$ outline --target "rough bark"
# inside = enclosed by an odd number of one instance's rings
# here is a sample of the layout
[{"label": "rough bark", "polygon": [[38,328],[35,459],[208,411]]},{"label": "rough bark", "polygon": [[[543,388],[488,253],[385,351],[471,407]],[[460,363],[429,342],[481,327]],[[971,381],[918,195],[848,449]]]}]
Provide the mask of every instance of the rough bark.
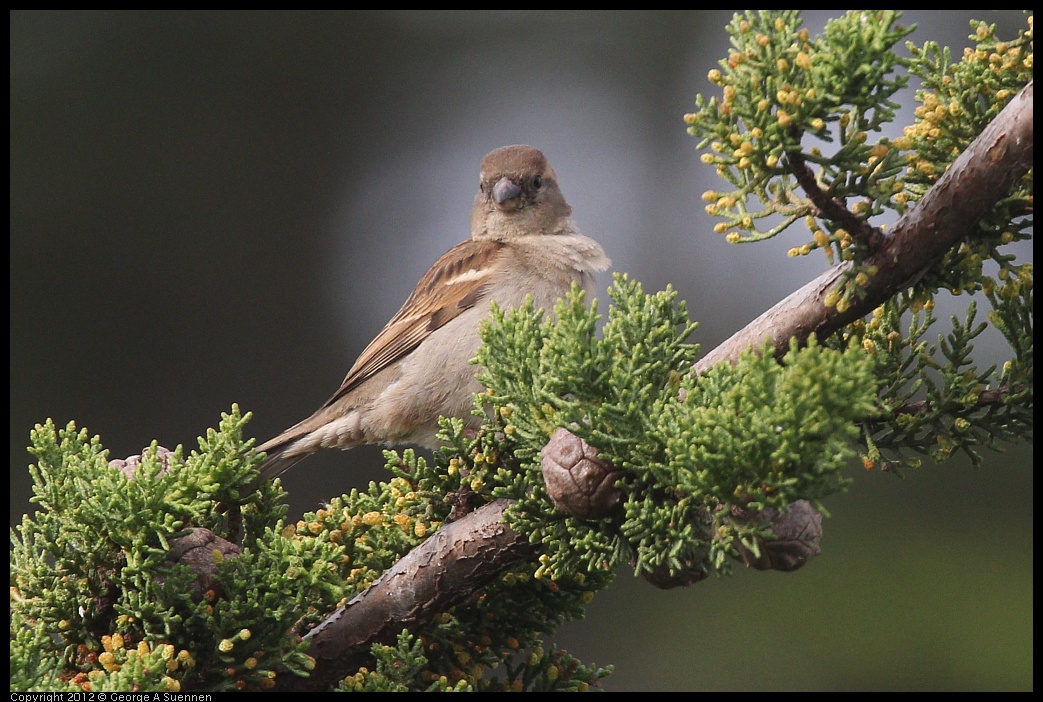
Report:
[{"label": "rough bark", "polygon": [[525,537],[509,529],[503,522],[503,512],[511,502],[503,498],[485,505],[458,520],[445,525],[386,572],[371,586],[335,612],[305,637],[310,644],[309,653],[315,660],[315,668],[308,678],[297,678],[283,673],[277,680],[277,690],[324,690],[363,665],[372,666],[371,645],[375,643],[392,644],[403,630],[412,631],[463,600],[511,566],[533,556],[534,548]]}]

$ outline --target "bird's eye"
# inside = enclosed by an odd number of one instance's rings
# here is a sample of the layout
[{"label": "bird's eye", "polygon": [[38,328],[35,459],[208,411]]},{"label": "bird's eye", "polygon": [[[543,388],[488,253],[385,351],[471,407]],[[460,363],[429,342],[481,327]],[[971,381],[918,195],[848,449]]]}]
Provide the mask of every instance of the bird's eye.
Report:
[{"label": "bird's eye", "polygon": [[543,180],[540,175],[537,175],[533,178],[532,183],[534,188],[538,189],[542,186]]},{"label": "bird's eye", "polygon": [[479,186],[480,192],[484,193],[485,190],[484,185],[484,181],[482,181],[480,180]]}]

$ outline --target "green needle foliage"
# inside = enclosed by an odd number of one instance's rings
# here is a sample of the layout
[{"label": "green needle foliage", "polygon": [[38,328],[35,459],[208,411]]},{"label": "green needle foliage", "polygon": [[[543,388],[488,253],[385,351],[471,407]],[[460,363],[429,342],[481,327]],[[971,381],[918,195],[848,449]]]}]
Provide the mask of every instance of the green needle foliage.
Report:
[{"label": "green needle foliage", "polygon": [[[845,312],[877,270],[859,264],[884,235],[883,225],[873,224],[884,213],[906,214],[1033,75],[1032,23],[1013,40],[999,39],[994,25],[973,21],[972,46],[954,63],[950,50],[928,41],[923,47],[907,42],[908,56],[900,56],[894,47],[913,30],[897,24],[901,14],[894,11],[852,11],[828,23],[821,36],[812,37],[795,11],[751,11],[736,15],[729,26],[733,49],[708,78],[722,89],[719,97],[696,97],[697,111],[684,117],[704,156],[732,189],[704,192],[708,212],[722,219],[714,228],[734,243],[761,241],[803,223],[812,238],[788,250],[792,257],[822,249],[829,264],[854,261],[841,286],[827,294],[825,303]],[[959,451],[979,463],[978,446],[999,447],[998,440],[1030,438],[1032,423],[1032,263],[1018,262],[1007,246],[1031,237],[1033,180],[1030,170],[983,219],[909,290],[895,296],[865,321],[857,322],[828,343],[840,349],[857,338],[876,359],[881,415],[863,423],[865,467],[917,466],[924,455],[940,461]],[[991,307],[987,320],[1003,334],[1012,356],[998,368],[977,369],[972,356],[973,342],[984,330],[971,303],[964,320],[952,319],[952,330],[932,345],[926,336],[934,326],[935,297],[945,291],[953,295],[981,292]],[[895,116],[894,93],[907,84],[910,75],[918,77],[916,120],[895,140],[879,134]]]},{"label": "green needle foliage", "polygon": [[[710,81],[722,87],[721,98],[696,97],[697,112],[685,116],[691,134],[700,138],[699,148],[711,148],[703,157],[734,189],[704,193],[708,213],[724,218],[715,229],[734,243],[772,238],[803,218],[815,238],[791,256],[822,248],[832,260],[853,258],[864,221],[894,206],[891,195],[902,190],[898,177],[906,161],[885,137],[872,141],[870,134],[894,119],[897,104],[890,99],[909,82],[906,76],[893,73],[903,62],[891,48],[914,29],[895,25],[900,13],[893,11],[853,11],[828,23],[822,36],[813,38],[801,25],[799,11],[747,11],[729,24],[733,50],[709,75]],[[859,199],[841,221],[835,221],[815,205],[820,198]],[[761,203],[757,209],[750,208],[753,199]]]},{"label": "green needle foliage", "polygon": [[[1002,41],[996,37],[996,27],[982,22],[972,22],[974,48],[965,48],[961,61],[952,63],[950,50],[929,41],[921,48],[909,43],[908,47],[913,56],[908,70],[921,78],[923,87],[917,92],[916,122],[905,129],[896,146],[908,151],[908,163],[900,204],[919,200],[982,130],[1033,77],[1032,20],[1030,15],[1028,28],[1011,41]],[[922,290],[947,289],[956,294],[984,290],[987,294],[1014,278],[1031,290],[1032,264],[1019,264],[1002,247],[1031,238],[1033,180],[1031,171],[976,225],[976,231],[953,249],[919,286]],[[988,274],[984,267],[988,262],[998,269],[998,274]],[[1021,295],[1010,289],[1007,294]]]},{"label": "green needle foliage", "polygon": [[[71,425],[59,430],[50,421],[32,431],[34,502],[40,507],[12,532],[11,573],[12,688],[23,690],[128,690],[174,691],[192,688],[225,689],[264,684],[276,666],[303,674],[310,662],[296,638],[288,635],[316,602],[335,603],[343,590],[333,566],[341,555],[333,547],[315,542],[304,544],[281,533],[285,494],[276,483],[250,488],[259,459],[252,455],[253,440],[242,440],[242,427],[249,420],[233,408],[186,458],[180,448],[161,461],[155,444],[144,453],[135,471],[111,465],[99,439]],[[208,528],[221,538],[250,544],[237,559],[213,551],[214,574],[203,590],[193,570],[171,558],[171,544],[191,527]]]},{"label": "green needle foliage", "polygon": [[[685,342],[693,327],[671,289],[646,296],[637,283],[618,275],[608,294],[613,303],[600,340],[594,332],[598,318],[596,305],[588,308],[577,290],[557,306],[553,321],[528,305],[509,312],[494,310],[478,358],[488,393],[479,399],[493,408],[504,439],[479,453],[510,454],[510,463],[484,458],[467,470],[475,487],[493,497],[510,497],[519,501],[511,513],[512,525],[546,547],[537,576],[555,579],[580,572],[587,578],[629,563],[638,572],[726,569],[737,537],[750,545],[770,534],[723,520],[734,506],[757,511],[770,507],[782,509],[800,498],[816,501],[846,486],[840,472],[858,434],[857,421],[875,413],[876,390],[872,359],[855,343],[844,352],[812,344],[802,350],[795,346],[779,365],[769,354],[746,353],[735,367],[725,364],[699,376],[692,369],[697,347]],[[624,471],[620,484],[626,496],[621,517],[593,523],[554,510],[542,478],[539,452],[557,427],[566,427],[599,449],[600,457]]]},{"label": "green needle foliage", "polygon": [[[458,459],[439,454],[437,471],[410,451],[389,455],[390,480],[337,498],[293,524],[285,525],[285,494],[278,482],[256,485],[256,468],[262,460],[241,432],[249,418],[234,407],[186,458],[181,449],[165,453],[153,444],[137,462],[110,461],[99,439],[72,425],[60,430],[50,421],[32,431],[36,511],[11,532],[11,688],[20,691],[113,691],[264,690],[273,687],[277,676],[304,675],[315,665],[300,637],[335,608],[371,585],[382,573],[439,528],[451,510],[451,493],[461,488]],[[543,649],[540,635],[581,612],[594,593],[579,582],[561,586],[537,580],[524,566],[508,572],[480,596],[441,615],[416,635],[403,634],[396,646],[374,646],[377,667],[348,677],[340,687],[351,690],[579,690],[597,683],[610,669],[583,666],[562,651]],[[232,550],[211,543],[202,550],[208,573],[171,555],[179,541],[198,529],[209,529]]]},{"label": "green needle foliage", "polygon": [[[537,548],[533,560],[503,570],[494,581],[390,645],[372,645],[373,665],[348,675],[337,686],[344,691],[580,691],[594,688],[612,669],[585,665],[542,640],[563,622],[576,617],[621,566],[660,580],[727,571],[736,556],[775,538],[762,514],[806,499],[815,505],[850,484],[843,471],[859,451],[866,468],[914,465],[963,453],[978,461],[977,449],[1032,436],[1032,269],[1003,247],[1031,236],[1032,178],[1029,172],[943,260],[873,313],[821,342],[813,337],[778,359],[762,348],[697,375],[693,323],[672,289],[649,294],[627,276],[615,277],[605,320],[576,288],[548,314],[531,306],[492,311],[476,361],[487,391],[475,398],[476,411],[487,420],[476,436],[465,436],[462,421],[443,420],[445,447],[428,462],[411,451],[385,452],[390,479],[344,495],[289,524],[280,483],[254,484],[260,457],[241,433],[249,417],[235,408],[187,454],[152,446],[136,461],[110,461],[99,439],[72,424],[60,430],[50,421],[32,431],[34,511],[11,534],[11,688],[20,691],[112,691],[265,690],[283,676],[306,676],[314,663],[300,637],[465,509],[509,497],[508,524]],[[893,11],[849,12],[812,38],[795,10],[737,14],[729,27],[733,50],[709,76],[722,94],[696,100],[698,110],[684,119],[727,186],[704,195],[722,233],[735,243],[765,240],[803,223],[811,237],[789,254],[823,251],[829,264],[852,261],[850,275],[825,300],[840,311],[857,299],[873,270],[860,264],[884,235],[876,217],[907,212],[1032,75],[1032,30],[1003,42],[992,27],[978,22],[961,62],[931,42],[900,57],[894,47],[911,32]],[[595,520],[572,516],[554,505],[542,474],[542,449],[560,427],[586,440],[613,471],[618,508]],[[935,297],[978,292],[990,308],[983,323],[974,304],[933,344]],[[896,115],[895,96],[913,74],[921,80],[915,122],[896,140],[878,134]],[[971,352],[987,323],[998,329],[1012,349],[1008,361],[979,370]],[[177,556],[180,546],[204,531],[216,539],[202,550],[205,567]]]}]

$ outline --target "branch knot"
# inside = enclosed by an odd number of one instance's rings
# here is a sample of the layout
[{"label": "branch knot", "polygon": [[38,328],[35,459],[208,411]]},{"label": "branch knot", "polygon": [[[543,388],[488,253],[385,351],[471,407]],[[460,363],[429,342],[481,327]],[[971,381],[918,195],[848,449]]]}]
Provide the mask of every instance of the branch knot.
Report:
[{"label": "branch knot", "polygon": [[599,458],[597,449],[566,429],[559,427],[542,451],[541,467],[549,495],[557,508],[580,519],[595,520],[606,518],[617,512],[622,504],[624,497],[623,491],[615,485],[624,473]]}]

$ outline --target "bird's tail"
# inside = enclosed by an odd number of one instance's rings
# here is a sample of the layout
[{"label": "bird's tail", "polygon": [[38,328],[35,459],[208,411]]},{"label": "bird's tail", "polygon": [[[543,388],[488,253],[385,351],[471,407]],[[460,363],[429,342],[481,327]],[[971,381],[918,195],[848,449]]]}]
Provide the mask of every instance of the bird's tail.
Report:
[{"label": "bird's tail", "polygon": [[330,414],[329,408],[324,407],[306,420],[302,421],[262,444],[256,449],[267,453],[267,458],[260,468],[259,480],[272,480],[309,455],[323,448],[348,448],[362,442],[359,437],[351,433],[337,421],[338,417]]},{"label": "bird's tail", "polygon": [[270,480],[280,475],[302,459],[320,450],[334,448],[347,449],[367,442],[354,410],[347,411],[335,404],[328,404],[308,418],[289,428],[277,436],[260,445],[256,450],[266,452],[267,458],[260,468],[259,480]]},{"label": "bird's tail", "polygon": [[279,476],[305,457],[305,453],[294,453],[290,450],[293,440],[289,440],[273,446],[271,441],[258,447],[258,451],[264,451],[268,456],[259,468],[258,483],[270,481]]},{"label": "bird's tail", "polygon": [[260,445],[256,450],[265,452],[267,456],[264,462],[260,467],[258,481],[267,481],[272,480],[315,451],[318,447],[304,440],[314,428],[312,424],[313,417],[290,428],[273,438]]}]

